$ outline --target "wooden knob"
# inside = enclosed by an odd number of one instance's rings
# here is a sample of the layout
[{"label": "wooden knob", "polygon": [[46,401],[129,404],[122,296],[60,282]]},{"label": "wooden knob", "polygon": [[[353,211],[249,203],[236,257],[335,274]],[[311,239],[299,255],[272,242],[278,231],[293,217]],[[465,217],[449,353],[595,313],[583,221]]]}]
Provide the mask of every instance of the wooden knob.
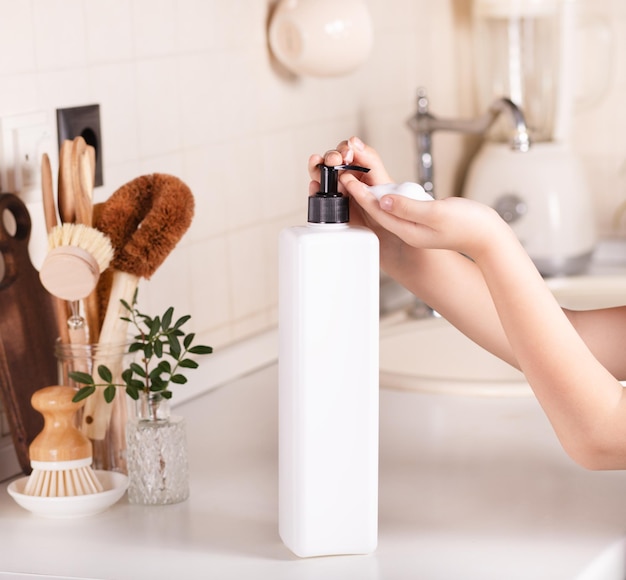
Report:
[{"label": "wooden knob", "polygon": [[77,391],[73,387],[55,385],[43,388],[35,392],[31,398],[31,405],[44,416],[44,428],[35,438],[29,448],[30,461],[69,461],[88,458],[92,456],[92,448],[91,443],[87,437],[77,429],[74,423],[74,415],[82,406],[85,402],[75,403],[71,400]]}]

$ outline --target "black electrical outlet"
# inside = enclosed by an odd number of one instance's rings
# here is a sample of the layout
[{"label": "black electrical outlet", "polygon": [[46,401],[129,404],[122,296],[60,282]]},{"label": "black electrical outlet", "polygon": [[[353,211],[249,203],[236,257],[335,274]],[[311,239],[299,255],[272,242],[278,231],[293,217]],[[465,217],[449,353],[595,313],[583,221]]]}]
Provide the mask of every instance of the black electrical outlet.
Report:
[{"label": "black electrical outlet", "polygon": [[57,127],[59,150],[64,140],[73,140],[75,137],[82,136],[87,144],[93,146],[95,150],[96,156],[95,187],[103,185],[102,137],[100,123],[100,113],[99,104],[90,105],[61,109],[57,109]]}]

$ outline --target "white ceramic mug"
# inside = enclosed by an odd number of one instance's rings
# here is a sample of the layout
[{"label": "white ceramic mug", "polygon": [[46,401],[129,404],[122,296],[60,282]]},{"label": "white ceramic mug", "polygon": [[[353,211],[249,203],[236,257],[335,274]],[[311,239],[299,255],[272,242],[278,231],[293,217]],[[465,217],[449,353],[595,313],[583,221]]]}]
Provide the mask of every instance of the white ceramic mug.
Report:
[{"label": "white ceramic mug", "polygon": [[336,76],[351,72],[364,62],[369,55],[373,41],[373,34],[371,17],[365,0],[280,0],[276,7],[270,24],[269,33],[270,46],[277,59],[289,70],[300,75],[323,76]]}]

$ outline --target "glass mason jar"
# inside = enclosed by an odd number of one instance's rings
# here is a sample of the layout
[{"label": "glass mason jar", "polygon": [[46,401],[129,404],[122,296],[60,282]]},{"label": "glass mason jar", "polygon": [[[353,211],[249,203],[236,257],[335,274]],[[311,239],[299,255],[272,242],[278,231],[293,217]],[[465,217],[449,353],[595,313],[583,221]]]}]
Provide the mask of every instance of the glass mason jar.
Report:
[{"label": "glass mason jar", "polygon": [[[77,415],[79,429],[91,440],[93,448],[93,468],[127,474],[126,441],[125,433],[129,414],[129,400],[123,387],[117,387],[116,395],[111,403],[106,403],[103,396],[104,388],[98,388],[95,393],[87,398],[83,407]],[[112,371],[114,383],[122,383],[121,376],[122,369],[129,367],[136,354],[127,352],[129,344],[125,343],[107,345],[97,344],[75,344],[56,342],[55,353],[58,363],[59,384],[73,387],[78,389],[85,385],[74,382],[69,376],[69,372],[80,371],[90,373],[98,383],[97,367],[103,363]]]},{"label": "glass mason jar", "polygon": [[189,495],[189,481],[185,419],[179,416],[170,416],[168,401],[156,392],[141,392],[137,405],[137,416],[129,420],[126,431],[129,485],[128,490],[129,503],[152,505],[172,504],[186,500]]}]

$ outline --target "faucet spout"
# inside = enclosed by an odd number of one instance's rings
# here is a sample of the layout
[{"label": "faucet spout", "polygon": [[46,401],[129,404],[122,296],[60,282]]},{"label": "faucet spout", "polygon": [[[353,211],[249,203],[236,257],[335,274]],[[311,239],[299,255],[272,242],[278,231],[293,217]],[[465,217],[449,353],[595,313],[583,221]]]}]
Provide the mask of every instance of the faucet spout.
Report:
[{"label": "faucet spout", "polygon": [[523,112],[515,103],[508,98],[504,97],[496,99],[482,116],[475,119],[444,119],[433,116],[429,111],[429,101],[424,87],[418,90],[417,113],[408,120],[408,125],[416,135],[418,159],[418,180],[427,192],[432,194],[434,189],[433,180],[432,133],[437,130],[462,132],[476,134],[484,134],[502,113],[508,114],[514,127],[510,143],[513,150],[524,152],[528,151],[530,146],[530,139],[528,129]]}]

